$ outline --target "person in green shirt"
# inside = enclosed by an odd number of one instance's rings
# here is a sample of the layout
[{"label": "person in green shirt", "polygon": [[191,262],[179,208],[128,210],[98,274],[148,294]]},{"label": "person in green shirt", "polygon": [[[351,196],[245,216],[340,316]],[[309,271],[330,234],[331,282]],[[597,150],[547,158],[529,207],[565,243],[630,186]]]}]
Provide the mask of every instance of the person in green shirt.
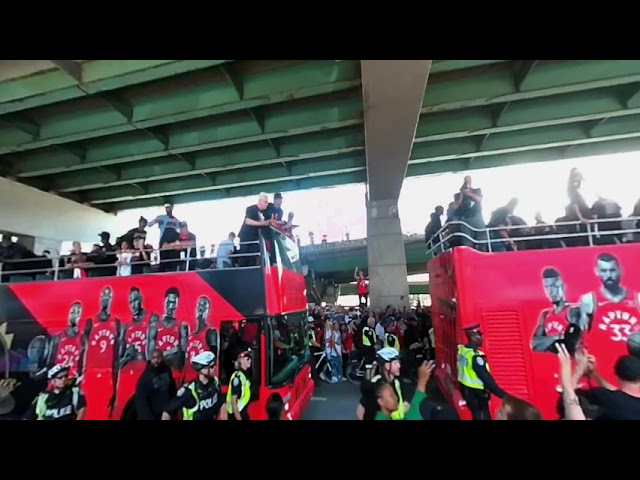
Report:
[{"label": "person in green shirt", "polygon": [[[426,397],[426,388],[429,380],[435,367],[435,363],[432,361],[425,362],[418,368],[418,377],[416,390],[410,404],[410,408],[402,420],[423,420],[420,410],[420,405]],[[391,385],[383,380],[379,380],[375,385],[375,391],[378,407],[378,411],[375,416],[374,420],[392,420],[391,414],[398,409],[398,397]]]}]

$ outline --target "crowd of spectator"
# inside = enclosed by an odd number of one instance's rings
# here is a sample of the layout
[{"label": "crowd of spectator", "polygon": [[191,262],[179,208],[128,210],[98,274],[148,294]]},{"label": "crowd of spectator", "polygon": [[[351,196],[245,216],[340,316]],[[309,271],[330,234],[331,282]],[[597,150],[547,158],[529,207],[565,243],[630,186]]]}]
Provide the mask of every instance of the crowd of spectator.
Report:
[{"label": "crowd of spectator", "polygon": [[[436,254],[445,249],[463,245],[494,252],[568,247],[594,245],[605,245],[640,241],[640,235],[633,230],[640,230],[640,199],[635,205],[632,213],[628,220],[622,217],[622,208],[616,201],[600,197],[589,207],[581,191],[583,180],[582,173],[574,167],[570,172],[567,184],[567,194],[569,202],[565,208],[564,214],[551,223],[547,223],[539,212],[535,214],[535,225],[528,225],[526,221],[516,214],[519,199],[513,198],[505,205],[492,212],[487,223],[483,215],[483,191],[473,186],[471,177],[466,175],[459,192],[456,192],[446,211],[440,204],[435,208],[425,229],[425,240]],[[445,224],[441,222],[445,215]]]}]

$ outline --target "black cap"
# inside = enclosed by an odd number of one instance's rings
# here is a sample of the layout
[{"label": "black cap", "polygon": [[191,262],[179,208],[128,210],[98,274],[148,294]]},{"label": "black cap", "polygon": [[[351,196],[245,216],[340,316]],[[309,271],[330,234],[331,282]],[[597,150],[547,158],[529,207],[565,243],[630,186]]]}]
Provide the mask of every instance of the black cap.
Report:
[{"label": "black cap", "polygon": [[474,324],[463,328],[464,331],[469,334],[472,333],[482,333],[480,327],[482,326],[479,324]]},{"label": "black cap", "polygon": [[282,194],[279,192],[274,194],[274,200],[278,199],[282,199]]},{"label": "black cap", "polygon": [[98,236],[101,238],[110,238],[110,233],[105,231],[103,231],[98,234]]}]

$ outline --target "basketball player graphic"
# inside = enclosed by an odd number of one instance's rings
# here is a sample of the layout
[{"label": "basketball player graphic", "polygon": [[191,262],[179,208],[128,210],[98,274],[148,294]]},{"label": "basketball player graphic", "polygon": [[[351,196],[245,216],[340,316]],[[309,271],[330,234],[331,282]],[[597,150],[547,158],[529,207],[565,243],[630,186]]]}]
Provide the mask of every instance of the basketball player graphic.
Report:
[{"label": "basketball player graphic", "polygon": [[[555,347],[556,342],[561,342],[565,341],[565,335],[572,324],[579,328],[580,316],[580,308],[567,302],[565,285],[561,275],[555,268],[548,268],[543,271],[542,278],[545,291],[547,297],[551,303],[551,306],[541,312],[538,324],[532,338],[531,345],[532,350],[538,352],[548,352],[557,354]],[[571,351],[575,349],[575,345],[572,345]]]},{"label": "basketball player graphic", "polygon": [[102,291],[100,297],[100,310],[94,319],[88,319],[84,330],[87,340],[84,362],[85,373],[83,383],[88,398],[86,419],[103,418],[107,415],[111,415],[115,402],[120,358],[124,331],[119,319],[112,317],[111,308],[113,297],[111,286],[106,286]]},{"label": "basketball player graphic", "polygon": [[187,362],[185,370],[185,381],[188,382],[197,378],[197,372],[191,367],[190,362],[191,359],[204,351],[211,351],[218,356],[219,335],[216,329],[209,326],[208,322],[211,308],[210,300],[206,296],[201,296],[198,300],[196,310],[196,330],[189,336],[187,346]]},{"label": "basketball player graphic", "polygon": [[82,307],[79,302],[75,302],[70,308],[68,318],[68,327],[61,334],[53,336],[50,341],[48,368],[52,368],[55,364],[63,364],[70,367],[70,377],[81,377],[83,370],[83,365],[84,359],[83,354],[86,347],[86,342],[87,338],[81,332],[79,326],[80,319],[82,315]]},{"label": "basketball player graphic", "polygon": [[129,307],[132,315],[131,319],[124,327],[124,334],[123,353],[120,363],[117,393],[116,418],[120,418],[120,414],[125,407],[127,402],[134,394],[139,377],[145,369],[147,362],[150,358],[150,354],[147,349],[148,345],[148,332],[151,324],[157,322],[158,316],[150,312],[144,308],[143,297],[138,287],[132,286],[129,292]]},{"label": "basketball player graphic", "polygon": [[177,288],[171,287],[165,293],[165,310],[163,318],[156,322],[151,323],[149,330],[147,351],[151,352],[158,348],[162,353],[166,364],[171,367],[175,377],[179,380],[182,376],[186,354],[189,331],[188,325],[180,321],[175,317],[179,302],[180,293]]},{"label": "basketball player graphic", "polygon": [[581,322],[586,325],[585,344],[591,354],[595,355],[601,365],[607,369],[602,372],[608,374],[608,379],[612,379],[614,362],[622,355],[627,354],[629,339],[640,330],[640,295],[622,284],[622,269],[618,259],[609,253],[603,253],[596,258],[596,273],[601,282],[601,287],[596,291],[583,295],[580,300]]}]

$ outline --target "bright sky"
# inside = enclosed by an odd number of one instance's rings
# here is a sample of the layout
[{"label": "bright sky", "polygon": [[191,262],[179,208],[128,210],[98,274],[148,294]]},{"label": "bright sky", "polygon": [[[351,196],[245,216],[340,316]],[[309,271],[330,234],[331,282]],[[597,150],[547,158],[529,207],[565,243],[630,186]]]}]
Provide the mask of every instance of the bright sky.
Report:
[{"label": "bright sky", "polygon": [[[637,153],[620,154],[472,171],[474,186],[483,189],[485,220],[492,210],[507,203],[511,197],[518,197],[520,202],[516,213],[529,222],[533,222],[535,213],[539,210],[546,221],[552,221],[563,214],[564,207],[567,203],[566,186],[569,170],[575,166],[581,169],[585,178],[582,190],[588,203],[595,200],[597,194],[614,199],[622,205],[624,215],[630,214],[634,204],[640,196],[635,175],[628,175],[638,166]],[[305,191],[283,192],[285,217],[290,210],[295,213],[295,223],[301,226],[297,230],[303,244],[309,243],[308,231],[313,231],[317,243],[325,233],[329,241],[340,241],[347,227],[351,239],[365,238],[366,232],[365,185],[350,185]],[[409,178],[405,180],[399,202],[399,211],[404,233],[423,233],[430,214],[438,203],[446,207],[460,187],[466,171],[461,173]],[[242,222],[245,208],[256,201],[258,196],[176,205],[174,213],[180,220],[187,221],[199,244],[217,244],[232,231],[237,233]],[[151,219],[164,211],[160,205],[156,208],[137,209],[119,213],[121,231],[114,232],[117,236],[136,226],[139,215]],[[158,244],[159,230],[153,226],[148,237],[152,244]]]}]

